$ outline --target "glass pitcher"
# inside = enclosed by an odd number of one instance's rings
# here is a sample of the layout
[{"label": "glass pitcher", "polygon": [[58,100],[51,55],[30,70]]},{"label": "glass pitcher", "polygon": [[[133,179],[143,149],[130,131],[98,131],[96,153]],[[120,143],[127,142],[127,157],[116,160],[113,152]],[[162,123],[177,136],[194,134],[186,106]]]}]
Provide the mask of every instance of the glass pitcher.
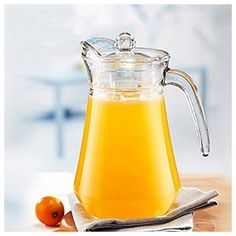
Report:
[{"label": "glass pitcher", "polygon": [[107,218],[130,219],[156,217],[166,213],[175,199],[181,186],[172,148],[163,94],[163,90],[166,85],[174,85],[183,90],[189,102],[200,143],[202,155],[206,157],[209,153],[209,138],[207,126],[201,102],[197,89],[189,75],[181,71],[169,68],[168,64],[170,57],[168,53],[162,50],[136,47],[134,38],[128,33],[121,33],[116,40],[102,38],[94,38],[82,42],[82,57],[86,66],[89,82],[89,91],[85,123],[82,143],[79,160],[74,183],[74,192],[86,211],[97,218]]}]

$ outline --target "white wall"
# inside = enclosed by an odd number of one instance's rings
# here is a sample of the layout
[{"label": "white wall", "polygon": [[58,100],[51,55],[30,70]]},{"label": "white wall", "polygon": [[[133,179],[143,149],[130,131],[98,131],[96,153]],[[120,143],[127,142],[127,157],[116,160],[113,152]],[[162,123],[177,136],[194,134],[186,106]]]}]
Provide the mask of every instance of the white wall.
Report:
[{"label": "white wall", "polygon": [[[8,5],[5,13],[6,21],[6,36],[5,41],[6,53],[5,104],[6,124],[6,147],[8,151],[21,150],[22,152],[43,125],[32,125],[27,119],[53,108],[54,103],[52,90],[48,87],[32,82],[28,77],[36,75],[45,75],[62,72],[73,69],[77,63],[81,63],[79,42],[84,39],[95,36],[116,37],[121,31],[129,31],[136,37],[137,45],[162,48],[168,51],[172,55],[170,66],[179,68],[196,67],[202,66],[207,69],[207,117],[211,136],[212,150],[211,160],[201,160],[191,115],[184,97],[181,92],[173,88],[166,88],[167,108],[175,152],[179,167],[182,172],[217,172],[230,173],[231,163],[231,63],[231,7],[226,5],[217,6],[183,5],[164,5],[160,6],[156,5],[136,6],[122,5],[116,6],[109,5],[105,6],[52,6],[26,6]],[[77,87],[66,89],[64,93],[64,102],[74,107],[78,107],[85,95]],[[77,131],[66,127],[67,136],[72,138],[78,136],[69,136]],[[67,150],[75,149],[75,141],[68,144]],[[31,155],[38,154],[32,145]],[[55,136],[55,132],[47,132],[47,135]],[[54,149],[54,145],[48,144],[48,149]]]}]

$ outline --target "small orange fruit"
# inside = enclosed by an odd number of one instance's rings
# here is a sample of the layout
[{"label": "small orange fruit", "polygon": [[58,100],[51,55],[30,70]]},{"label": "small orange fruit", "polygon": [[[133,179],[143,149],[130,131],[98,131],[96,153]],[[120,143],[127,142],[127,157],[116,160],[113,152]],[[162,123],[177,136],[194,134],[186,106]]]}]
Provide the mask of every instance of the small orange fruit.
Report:
[{"label": "small orange fruit", "polygon": [[62,202],[58,199],[52,196],[46,196],[42,198],[41,198],[39,202],[36,204],[35,211],[37,218],[43,223],[48,226],[56,226],[62,219],[64,215],[64,207]]}]

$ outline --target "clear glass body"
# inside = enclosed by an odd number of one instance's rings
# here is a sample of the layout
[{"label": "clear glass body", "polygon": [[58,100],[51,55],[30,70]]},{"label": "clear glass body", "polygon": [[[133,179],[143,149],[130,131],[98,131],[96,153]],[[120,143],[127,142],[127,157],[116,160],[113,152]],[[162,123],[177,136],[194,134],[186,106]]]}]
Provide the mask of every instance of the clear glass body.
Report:
[{"label": "clear glass body", "polygon": [[173,202],[177,194],[180,187],[180,183],[173,152],[166,113],[164,99],[163,95],[156,93],[143,96],[136,92],[120,92],[117,94],[113,94],[100,96],[96,95],[88,97],[87,109],[83,139],[78,167],[76,174],[74,188],[75,193],[87,211],[92,215],[99,218],[117,218],[121,219],[153,217],[165,214]]}]

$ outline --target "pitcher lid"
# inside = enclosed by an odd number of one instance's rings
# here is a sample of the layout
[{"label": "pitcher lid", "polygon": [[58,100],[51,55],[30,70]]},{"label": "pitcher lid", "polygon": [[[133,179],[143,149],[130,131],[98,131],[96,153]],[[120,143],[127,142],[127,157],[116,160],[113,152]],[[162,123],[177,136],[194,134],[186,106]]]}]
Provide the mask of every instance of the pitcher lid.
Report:
[{"label": "pitcher lid", "polygon": [[81,42],[82,48],[82,55],[83,59],[88,60],[98,60],[105,63],[114,63],[119,62],[141,64],[139,63],[158,62],[168,62],[170,57],[169,53],[163,50],[155,49],[150,48],[136,47],[136,41],[130,33],[124,32],[117,37],[115,41],[111,39],[103,38],[94,38]]}]

